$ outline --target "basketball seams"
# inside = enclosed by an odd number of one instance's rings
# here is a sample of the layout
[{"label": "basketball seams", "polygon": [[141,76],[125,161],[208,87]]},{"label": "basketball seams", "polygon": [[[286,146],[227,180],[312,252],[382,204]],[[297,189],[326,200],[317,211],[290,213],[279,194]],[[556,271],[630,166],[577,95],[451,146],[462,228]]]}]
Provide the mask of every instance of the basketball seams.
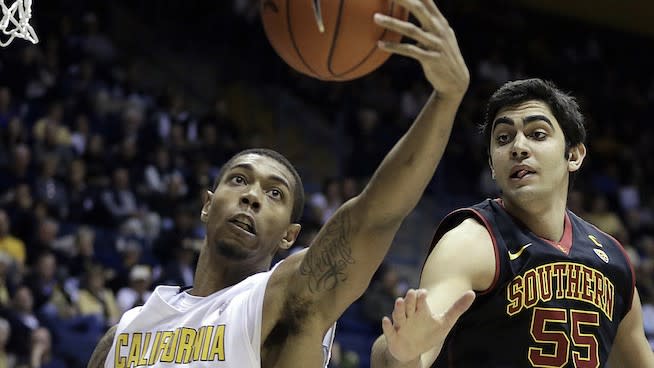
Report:
[{"label": "basketball seams", "polygon": [[406,14],[401,6],[388,0],[349,0],[331,0],[322,4],[325,26],[325,31],[320,33],[316,32],[314,19],[315,11],[310,5],[311,1],[267,0],[278,7],[279,11],[262,11],[262,18],[266,35],[277,53],[288,64],[302,74],[325,81],[343,81],[355,79],[367,74],[376,69],[392,55],[380,49],[377,44],[379,40],[399,41],[401,36],[372,22],[372,12],[380,12],[406,21]]},{"label": "basketball seams", "polygon": [[[344,72],[334,76],[338,77],[342,77],[353,71],[357,69],[371,58],[376,52],[380,52],[376,44],[374,44],[370,51],[366,55],[364,58],[352,67]],[[385,28],[379,38],[379,40],[383,40],[388,32]],[[390,9],[389,14],[393,14],[395,4],[391,2],[390,5]]]},{"label": "basketball seams", "polygon": [[327,68],[332,77],[338,77],[339,74],[334,72],[332,60],[333,60],[334,52],[338,41],[343,9],[344,4],[344,0],[340,0],[338,13],[336,18],[336,22],[334,31],[332,41],[330,45],[327,60]]},{"label": "basketball seams", "polygon": [[286,18],[288,34],[289,34],[293,48],[295,51],[298,57],[304,66],[309,72],[315,76],[320,78],[320,75],[307,63],[298,46],[292,29],[291,14],[291,0],[286,0]]},{"label": "basketball seams", "polygon": [[[328,68],[333,78],[345,78],[347,79],[346,75],[353,72],[364,64],[368,61],[378,52],[381,52],[375,43],[368,53],[357,63],[353,66],[343,72],[339,73],[335,73],[332,68],[332,61],[333,51],[336,46],[339,33],[339,28],[341,19],[343,4],[344,0],[341,0],[341,6],[339,7],[339,11],[336,28],[334,36],[334,40],[330,46],[330,51],[328,59]],[[393,16],[395,11],[395,2],[389,2],[390,7],[388,14]],[[384,40],[389,32],[385,28],[379,38],[379,40]]]}]

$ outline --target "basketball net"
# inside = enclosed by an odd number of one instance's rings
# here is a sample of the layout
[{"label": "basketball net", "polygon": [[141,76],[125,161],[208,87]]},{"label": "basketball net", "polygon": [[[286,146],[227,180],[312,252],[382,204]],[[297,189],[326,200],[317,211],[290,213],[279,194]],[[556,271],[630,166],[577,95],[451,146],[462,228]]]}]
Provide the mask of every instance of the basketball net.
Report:
[{"label": "basketball net", "polygon": [[0,46],[4,47],[10,44],[15,37],[21,38],[30,41],[35,44],[38,43],[38,38],[33,28],[29,23],[32,14],[31,10],[32,0],[16,0],[9,8],[5,4],[5,0],[0,0],[0,7],[2,11],[2,18],[0,21],[0,29],[4,35],[10,36],[8,40],[4,41],[0,37]]}]

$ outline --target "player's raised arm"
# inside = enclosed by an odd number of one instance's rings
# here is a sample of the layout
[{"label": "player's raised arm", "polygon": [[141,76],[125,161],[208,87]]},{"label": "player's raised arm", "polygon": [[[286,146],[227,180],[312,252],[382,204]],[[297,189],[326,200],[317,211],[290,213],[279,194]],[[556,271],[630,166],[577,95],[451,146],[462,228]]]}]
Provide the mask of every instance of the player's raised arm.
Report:
[{"label": "player's raised arm", "polygon": [[399,4],[406,7],[420,22],[420,26],[381,15],[376,15],[376,22],[385,28],[402,34],[418,43],[417,45],[405,43],[387,43],[380,45],[384,50],[416,59],[422,66],[425,75],[434,88],[434,92],[411,127],[386,156],[361,194],[344,204],[321,230],[297,268],[297,277],[292,277],[288,291],[314,305],[318,316],[327,324],[335,321],[342,312],[365,291],[373,274],[383,259],[400,224],[417,203],[431,178],[447,144],[456,112],[468,86],[469,74],[461,54],[453,31],[446,20],[431,0],[397,0]]}]

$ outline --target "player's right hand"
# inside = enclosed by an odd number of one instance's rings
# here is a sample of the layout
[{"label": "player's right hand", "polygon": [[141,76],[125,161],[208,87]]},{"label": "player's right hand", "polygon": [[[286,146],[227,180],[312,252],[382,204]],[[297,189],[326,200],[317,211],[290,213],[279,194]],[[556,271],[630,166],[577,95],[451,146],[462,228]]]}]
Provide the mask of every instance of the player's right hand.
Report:
[{"label": "player's right hand", "polygon": [[436,348],[440,351],[446,337],[458,319],[473,303],[475,295],[471,290],[465,293],[443,314],[432,314],[427,301],[427,291],[423,289],[417,290],[410,289],[404,298],[398,298],[395,303],[392,318],[384,317],[382,321],[382,326],[388,350],[393,357],[400,363],[405,363],[418,359],[421,354]]},{"label": "player's right hand", "polygon": [[406,39],[415,41],[415,44],[404,42],[390,42],[380,41],[379,47],[388,52],[401,55],[415,59],[420,62],[426,77],[440,96],[461,98],[467,90],[470,78],[469,72],[460,51],[456,37],[446,18],[442,14],[432,0],[394,0],[394,2],[406,8],[418,21],[419,25],[404,21],[382,14],[375,14],[375,23],[390,31],[403,35]]}]

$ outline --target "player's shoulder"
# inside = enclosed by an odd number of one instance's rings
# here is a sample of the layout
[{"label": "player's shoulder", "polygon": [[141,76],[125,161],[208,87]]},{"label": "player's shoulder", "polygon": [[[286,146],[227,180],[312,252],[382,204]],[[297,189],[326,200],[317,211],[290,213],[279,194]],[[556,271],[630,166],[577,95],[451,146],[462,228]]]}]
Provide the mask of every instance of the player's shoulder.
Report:
[{"label": "player's shoulder", "polygon": [[467,218],[446,232],[438,241],[436,245],[431,251],[425,263],[422,274],[423,283],[434,284],[446,279],[463,279],[468,280],[475,290],[486,290],[494,278],[496,269],[496,252],[491,236],[486,227],[473,218]]},{"label": "player's shoulder", "polygon": [[437,247],[442,247],[451,244],[465,243],[471,246],[479,245],[481,246],[492,245],[492,238],[487,228],[475,218],[470,217],[461,220],[457,225],[446,231],[437,243]]}]

